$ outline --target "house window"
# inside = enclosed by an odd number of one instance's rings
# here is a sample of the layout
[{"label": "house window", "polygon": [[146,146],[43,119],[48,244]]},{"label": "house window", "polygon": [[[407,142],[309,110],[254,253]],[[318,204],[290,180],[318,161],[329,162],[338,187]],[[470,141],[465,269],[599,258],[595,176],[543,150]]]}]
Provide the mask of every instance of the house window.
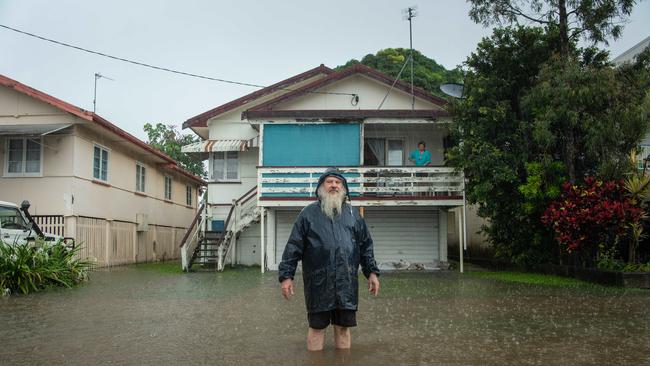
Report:
[{"label": "house window", "polygon": [[212,158],[212,180],[217,181],[235,181],[239,179],[239,175],[238,152],[234,151],[230,151],[226,152],[214,152]]},{"label": "house window", "polygon": [[187,185],[186,188],[186,204],[189,206],[193,205],[192,204],[192,187],[189,185]]},{"label": "house window", "polygon": [[6,173],[10,176],[37,176],[41,174],[41,168],[42,152],[40,139],[26,138],[9,138],[7,141],[6,166]]},{"label": "house window", "polygon": [[172,178],[168,176],[164,176],[164,198],[167,200],[171,200],[172,198]]},{"label": "house window", "polygon": [[104,148],[94,144],[93,174],[93,177],[98,180],[107,181],[108,161],[108,150]]},{"label": "house window", "polygon": [[146,169],[143,164],[137,163],[136,164],[136,191],[141,192],[145,192],[145,183]]},{"label": "house window", "polygon": [[402,166],[404,163],[404,141],[400,139],[370,138],[366,138],[364,146],[364,165],[371,166]]},{"label": "house window", "polygon": [[388,139],[387,142],[388,147],[387,156],[387,166],[399,166],[403,165],[403,145],[404,145],[402,140],[394,139]]}]

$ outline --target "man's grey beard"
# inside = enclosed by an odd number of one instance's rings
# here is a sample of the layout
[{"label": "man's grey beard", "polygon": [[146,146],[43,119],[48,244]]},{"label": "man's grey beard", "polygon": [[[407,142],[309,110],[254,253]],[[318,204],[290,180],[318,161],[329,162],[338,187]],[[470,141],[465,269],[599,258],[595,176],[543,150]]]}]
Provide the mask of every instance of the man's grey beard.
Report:
[{"label": "man's grey beard", "polygon": [[326,191],[324,185],[321,185],[318,190],[318,196],[319,196],[323,213],[331,219],[334,219],[335,216],[341,212],[341,209],[346,196],[346,192],[345,188],[341,188],[338,192],[332,193]]}]

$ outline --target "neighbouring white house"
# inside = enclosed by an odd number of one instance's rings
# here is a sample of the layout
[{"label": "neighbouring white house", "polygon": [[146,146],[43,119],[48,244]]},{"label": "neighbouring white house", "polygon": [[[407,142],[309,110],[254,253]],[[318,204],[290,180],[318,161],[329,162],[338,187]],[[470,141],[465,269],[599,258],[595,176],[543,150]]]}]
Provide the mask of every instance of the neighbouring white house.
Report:
[{"label": "neighbouring white house", "polygon": [[[464,179],[462,174],[446,164],[444,154],[448,144],[450,117],[445,100],[366,66],[358,65],[338,71],[320,66],[212,109],[187,120],[183,125],[201,137],[204,141],[183,147],[186,153],[203,155],[209,162],[207,207],[183,246],[183,268],[188,269],[195,263],[216,262],[221,269],[226,262],[247,265],[261,265],[262,271],[277,268],[294,220],[303,207],[316,199],[314,192],[319,175],[329,166],[341,168],[349,182],[353,205],[360,207],[374,239],[376,259],[382,269],[406,268],[431,269],[446,267],[448,259],[448,241],[464,242],[466,238],[484,240],[472,234],[478,223],[468,223],[469,229],[463,225]],[[432,158],[432,166],[415,167],[407,157],[424,140]]]},{"label": "neighbouring white house", "polygon": [[82,246],[81,257],[95,260],[98,266],[104,266],[171,259],[180,257],[179,243],[197,212],[199,191],[206,184],[202,179],[184,170],[170,157],[133,136],[96,114],[79,108],[0,74],[0,200],[19,203],[27,199],[31,204],[30,212],[43,230],[67,237],[72,237]]}]

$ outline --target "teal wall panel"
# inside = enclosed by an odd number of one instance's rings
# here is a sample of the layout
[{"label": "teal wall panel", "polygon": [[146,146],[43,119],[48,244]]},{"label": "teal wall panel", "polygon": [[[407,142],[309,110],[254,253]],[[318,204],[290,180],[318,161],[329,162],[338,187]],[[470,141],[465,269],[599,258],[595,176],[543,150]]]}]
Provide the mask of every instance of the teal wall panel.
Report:
[{"label": "teal wall panel", "polygon": [[360,166],[360,124],[306,124],[302,125],[294,124],[265,124],[264,129],[263,140],[263,166]]}]

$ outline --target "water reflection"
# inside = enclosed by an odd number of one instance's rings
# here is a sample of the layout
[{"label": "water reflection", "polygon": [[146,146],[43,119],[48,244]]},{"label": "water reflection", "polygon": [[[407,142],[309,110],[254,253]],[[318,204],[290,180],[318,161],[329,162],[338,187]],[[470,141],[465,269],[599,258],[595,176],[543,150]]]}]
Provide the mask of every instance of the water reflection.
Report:
[{"label": "water reflection", "polygon": [[305,350],[306,323],[301,281],[297,278],[297,294],[291,302],[281,299],[275,272],[260,275],[257,269],[230,270],[224,273],[168,273],[166,265],[155,266],[131,266],[93,273],[90,283],[80,288],[0,299],[0,365],[77,365],[100,364],[135,365],[143,364],[226,365],[389,365],[619,364],[650,364],[650,292],[584,287],[555,287],[515,284],[446,272],[394,274],[382,276],[382,293],[377,299],[361,292],[357,327],[352,331],[353,347],[350,351],[334,350],[331,330],[327,334],[325,351],[313,353]]}]

